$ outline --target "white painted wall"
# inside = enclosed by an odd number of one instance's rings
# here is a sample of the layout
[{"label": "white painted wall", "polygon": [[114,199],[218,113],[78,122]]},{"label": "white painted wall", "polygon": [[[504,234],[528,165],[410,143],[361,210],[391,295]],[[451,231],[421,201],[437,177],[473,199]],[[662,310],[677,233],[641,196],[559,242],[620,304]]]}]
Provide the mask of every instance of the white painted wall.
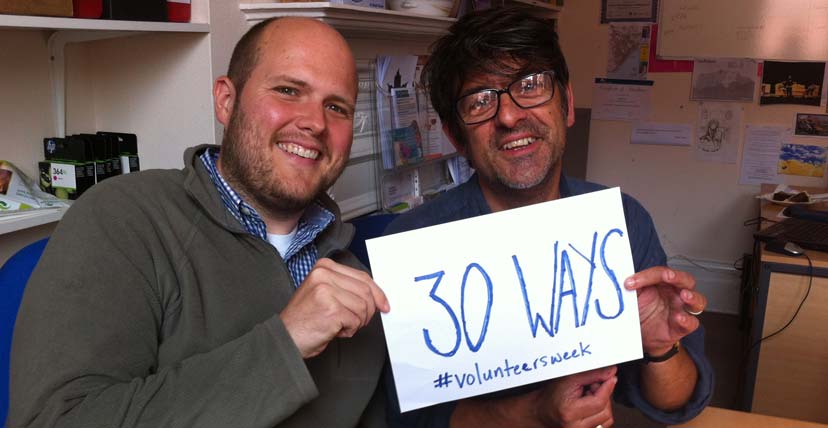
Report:
[{"label": "white painted wall", "polygon": [[[28,175],[36,177],[36,162],[42,155],[41,139],[52,131],[53,115],[51,107],[51,93],[49,83],[49,63],[46,48],[46,33],[35,30],[0,30],[0,94],[4,94],[0,99],[0,159],[11,161]],[[20,248],[50,234],[54,226],[41,226],[8,234],[0,235],[0,265]]]},{"label": "white painted wall", "polygon": [[67,87],[67,134],[110,129],[114,131],[128,132],[132,131],[138,134],[140,160],[142,169],[157,168],[179,168],[183,166],[182,155],[185,148],[198,144],[213,142],[211,87],[208,34],[151,34],[84,43],[73,47],[68,63],[67,71],[70,78]]},{"label": "white painted wall", "polygon": [[[743,222],[758,215],[758,205],[754,195],[759,194],[759,186],[738,185],[739,164],[718,164],[695,161],[691,148],[635,145],[629,145],[630,125],[623,122],[593,121],[591,125],[587,174],[589,180],[620,187],[643,203],[653,216],[662,243],[669,257],[684,256],[701,263],[727,267],[752,249],[752,229],[743,226]],[[606,75],[608,25],[600,23],[600,0],[567,1],[559,23],[560,37],[570,70],[576,107],[591,107],[593,79]],[[696,124],[698,116],[698,102],[689,101],[691,73],[650,73],[650,78],[655,81],[654,92],[653,121]],[[743,124],[792,126],[794,112],[820,112],[820,107],[773,106],[761,107],[757,104],[744,104]],[[728,279],[728,272],[719,277],[699,282],[699,286],[710,296],[735,296],[733,289],[721,290],[722,287],[738,287],[738,277]],[[791,185],[826,186],[826,178],[787,178]],[[711,302],[725,312],[736,311],[736,306],[731,302]],[[794,143],[820,144],[812,139],[793,138]]]},{"label": "white painted wall", "polygon": [[[182,167],[182,150],[191,145],[214,141],[211,94],[210,33],[142,33],[135,36],[67,45],[66,51],[66,108],[68,133],[91,132],[98,130],[133,132],[138,135],[142,169]],[[0,30],[0,108],[0,158],[11,161],[31,177],[37,177],[37,162],[43,159],[42,139],[55,135],[47,43],[51,31],[35,30],[5,30]],[[23,246],[51,233],[54,224],[0,235],[0,264]],[[201,22],[206,22],[204,7],[198,6],[196,15]]]},{"label": "white painted wall", "polygon": [[10,160],[27,174],[33,175],[38,157],[42,157],[42,145],[37,143],[52,132],[53,115],[51,107],[51,92],[49,84],[49,63],[46,48],[46,36],[43,32],[34,30],[0,30],[0,94],[4,94],[0,99],[0,159]]}]

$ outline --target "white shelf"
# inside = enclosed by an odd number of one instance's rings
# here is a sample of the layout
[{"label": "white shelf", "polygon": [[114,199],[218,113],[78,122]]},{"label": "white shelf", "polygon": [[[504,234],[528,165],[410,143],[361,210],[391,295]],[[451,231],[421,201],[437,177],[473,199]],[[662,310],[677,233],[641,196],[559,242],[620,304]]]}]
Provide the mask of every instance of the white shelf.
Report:
[{"label": "white shelf", "polygon": [[[239,8],[251,24],[273,17],[282,16],[296,16],[321,20],[349,36],[375,37],[379,36],[408,39],[417,38],[433,38],[446,34],[449,26],[457,20],[455,18],[420,15],[390,10],[356,6],[327,2],[291,2],[287,3],[240,3]],[[518,3],[538,8],[538,13],[555,18],[563,8],[541,0],[505,0],[507,4]]]},{"label": "white shelf", "polygon": [[209,25],[204,23],[182,23],[110,20],[31,16],[19,15],[0,15],[0,30],[7,29],[68,30],[151,32],[209,32]]},{"label": "white shelf", "polygon": [[0,217],[0,235],[12,232],[59,221],[65,212],[67,208],[59,208],[57,209],[47,209],[37,210],[21,214],[4,216]]},{"label": "white shelf", "polygon": [[446,33],[448,28],[455,20],[454,18],[418,15],[399,12],[390,10],[361,7],[325,2],[298,2],[294,3],[241,3],[240,8],[248,22],[255,23],[276,16],[294,16],[318,19],[350,35],[377,35],[396,36],[408,38],[417,37],[432,37],[441,35]]}]

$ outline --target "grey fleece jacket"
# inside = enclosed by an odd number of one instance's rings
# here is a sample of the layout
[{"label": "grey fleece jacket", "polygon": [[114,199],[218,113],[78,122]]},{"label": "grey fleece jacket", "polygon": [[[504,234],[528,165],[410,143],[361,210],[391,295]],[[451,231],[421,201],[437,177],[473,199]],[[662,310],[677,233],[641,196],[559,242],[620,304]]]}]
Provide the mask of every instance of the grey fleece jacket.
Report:
[{"label": "grey fleece jacket", "polygon": [[[383,393],[376,393],[385,352],[378,316],[353,338],[334,340],[320,356],[304,361],[278,316],[294,292],[286,265],[271,244],[248,234],[223,206],[218,193],[198,157],[206,145],[186,150],[184,170],[152,170],[105,180],[83,195],[60,222],[27,286],[16,325],[12,349],[9,427],[330,427],[383,426],[384,417]],[[345,250],[353,234],[352,226],[341,223],[337,206],[328,198],[321,201],[338,219],[315,240],[321,255],[352,266],[361,266],[354,256]]]}]

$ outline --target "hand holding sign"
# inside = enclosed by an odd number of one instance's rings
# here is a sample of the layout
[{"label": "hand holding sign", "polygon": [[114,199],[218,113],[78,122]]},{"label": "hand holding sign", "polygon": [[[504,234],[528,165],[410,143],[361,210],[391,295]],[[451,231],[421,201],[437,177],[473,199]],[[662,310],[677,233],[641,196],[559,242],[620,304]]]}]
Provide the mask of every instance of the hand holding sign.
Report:
[{"label": "hand holding sign", "polygon": [[624,284],[627,289],[636,290],[638,295],[639,313],[642,334],[643,350],[651,355],[663,355],[680,339],[697,329],[699,325],[698,319],[691,314],[700,314],[706,306],[706,299],[704,295],[695,291],[695,279],[688,273],[661,266],[657,266],[639,272],[627,279]]},{"label": "hand holding sign", "polygon": [[611,396],[617,381],[616,375],[617,371],[615,365],[607,368],[596,369],[567,376],[550,381],[540,392],[539,408],[540,420],[544,422],[544,426],[556,426],[570,428],[578,427],[591,428],[601,425],[607,427],[611,426],[613,421],[612,414]]},{"label": "hand holding sign", "polygon": [[367,273],[343,265],[323,257],[316,264],[280,314],[283,323],[302,354],[303,358],[310,358],[322,352],[334,337],[351,337],[361,328],[368,324],[377,309],[386,312],[390,309],[385,295]]},{"label": "hand holding sign", "polygon": [[633,270],[619,189],[611,189],[367,241],[375,280],[382,286],[396,310],[382,317],[401,409],[406,411],[434,404],[571,374],[641,357],[641,345],[636,296],[620,284]]},{"label": "hand holding sign", "polygon": [[617,382],[615,365],[579,373],[547,381],[537,388],[518,395],[511,395],[497,399],[475,400],[463,400],[459,401],[452,415],[452,426],[466,427],[471,426],[477,427],[494,426],[584,428],[593,428],[599,425],[606,427],[612,426],[613,419],[612,415],[611,396]]}]

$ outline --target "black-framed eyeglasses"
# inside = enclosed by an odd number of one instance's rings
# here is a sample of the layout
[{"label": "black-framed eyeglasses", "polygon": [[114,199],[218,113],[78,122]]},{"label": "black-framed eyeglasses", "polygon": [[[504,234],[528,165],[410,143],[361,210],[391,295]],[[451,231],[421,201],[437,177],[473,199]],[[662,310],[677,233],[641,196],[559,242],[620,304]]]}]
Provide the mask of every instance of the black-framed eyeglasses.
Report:
[{"label": "black-framed eyeglasses", "polygon": [[555,92],[554,71],[544,71],[524,76],[516,80],[503,89],[485,89],[460,97],[455,104],[455,108],[461,120],[467,125],[477,124],[490,120],[498,114],[500,105],[500,95],[504,93],[508,94],[514,103],[524,109],[536,107],[547,102],[553,98]]}]

